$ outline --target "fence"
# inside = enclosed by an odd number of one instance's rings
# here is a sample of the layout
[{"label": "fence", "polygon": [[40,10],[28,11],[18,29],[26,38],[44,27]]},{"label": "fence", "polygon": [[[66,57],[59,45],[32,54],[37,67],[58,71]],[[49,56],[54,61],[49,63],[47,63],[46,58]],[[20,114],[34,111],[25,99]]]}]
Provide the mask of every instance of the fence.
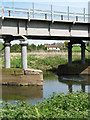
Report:
[{"label": "fence", "polygon": [[0,6],[0,16],[4,17],[5,16],[21,17],[28,18],[29,22],[31,18],[44,19],[52,20],[53,21],[57,20],[59,21],[61,20],[64,21],[62,20],[67,21],[77,21],[88,22],[88,19],[90,19],[90,15],[87,12],[86,8],[78,8],[77,10],[77,8],[66,6],[68,7],[61,6],[47,5],[47,6],[45,5],[43,6],[39,4],[32,3],[32,4],[31,8],[20,8],[14,7]]}]

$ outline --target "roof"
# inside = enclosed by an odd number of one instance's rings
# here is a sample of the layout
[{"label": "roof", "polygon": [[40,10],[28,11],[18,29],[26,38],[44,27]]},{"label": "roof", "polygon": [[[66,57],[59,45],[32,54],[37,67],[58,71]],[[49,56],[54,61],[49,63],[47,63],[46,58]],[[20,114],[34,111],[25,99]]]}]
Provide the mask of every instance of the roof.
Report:
[{"label": "roof", "polygon": [[45,45],[45,47],[50,48],[57,48],[59,46],[55,45]]}]

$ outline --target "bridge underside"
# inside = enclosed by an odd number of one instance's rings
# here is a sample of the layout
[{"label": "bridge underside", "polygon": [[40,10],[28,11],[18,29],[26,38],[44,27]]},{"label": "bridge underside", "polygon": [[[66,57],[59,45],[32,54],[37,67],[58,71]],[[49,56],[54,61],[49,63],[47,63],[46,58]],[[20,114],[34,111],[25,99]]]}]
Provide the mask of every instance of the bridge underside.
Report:
[{"label": "bridge underside", "polygon": [[[74,37],[70,36],[72,37],[64,36],[43,36],[39,35],[41,36],[36,35],[38,36],[34,35],[35,36],[31,35],[24,35],[27,39],[38,40],[69,40],[73,43],[81,43],[82,40],[86,41],[90,41],[90,37]],[[9,41],[18,40],[22,39],[22,36],[18,36],[6,35],[1,35],[0,38],[3,38],[5,40],[6,38],[7,42],[9,39]]]}]

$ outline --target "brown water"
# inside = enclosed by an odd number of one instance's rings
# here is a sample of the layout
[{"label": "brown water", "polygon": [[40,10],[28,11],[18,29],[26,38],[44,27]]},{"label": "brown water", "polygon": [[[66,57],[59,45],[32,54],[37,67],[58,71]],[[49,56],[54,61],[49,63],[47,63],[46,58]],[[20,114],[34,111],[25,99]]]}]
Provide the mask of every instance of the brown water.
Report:
[{"label": "brown water", "polygon": [[42,100],[43,98],[47,98],[51,96],[54,93],[52,92],[61,93],[65,93],[65,95],[68,91],[72,92],[73,91],[77,92],[75,91],[81,91],[81,90],[85,92],[90,92],[90,76],[64,76],[60,77],[55,74],[51,72],[48,72],[44,74],[44,79],[43,86],[2,86],[2,100],[5,101],[9,101],[13,103],[18,100],[24,100],[29,102],[30,103],[35,103]]}]

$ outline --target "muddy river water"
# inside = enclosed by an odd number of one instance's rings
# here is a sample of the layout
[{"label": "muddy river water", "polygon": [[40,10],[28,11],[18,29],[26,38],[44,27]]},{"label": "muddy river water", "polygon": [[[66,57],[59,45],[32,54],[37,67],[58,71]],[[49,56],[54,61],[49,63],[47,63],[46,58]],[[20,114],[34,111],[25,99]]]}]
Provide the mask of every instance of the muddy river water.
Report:
[{"label": "muddy river water", "polygon": [[70,92],[75,91],[79,91],[90,92],[90,76],[76,76],[78,75],[74,76],[58,76],[54,73],[50,72],[46,72],[45,74],[44,72],[44,77],[43,86],[2,86],[2,100],[4,101],[8,101],[12,103],[13,103],[18,100],[24,100],[30,103],[34,104],[40,101],[42,101],[43,98],[47,98],[51,96],[55,91],[58,95],[58,93],[62,93],[66,94],[69,90]]}]

